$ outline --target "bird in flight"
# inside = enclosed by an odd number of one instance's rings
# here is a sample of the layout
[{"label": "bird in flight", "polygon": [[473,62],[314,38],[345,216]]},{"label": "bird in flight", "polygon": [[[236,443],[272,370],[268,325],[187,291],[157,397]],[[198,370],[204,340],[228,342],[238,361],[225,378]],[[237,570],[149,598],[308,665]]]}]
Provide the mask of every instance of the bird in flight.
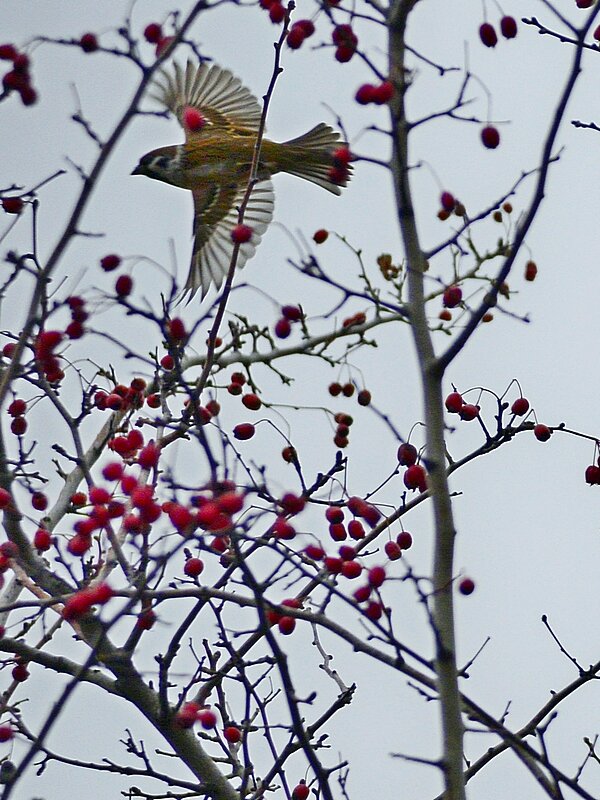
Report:
[{"label": "bird in flight", "polygon": [[[150,96],[176,116],[184,131],[186,140],[183,144],[160,147],[142,156],[132,175],[142,175],[190,190],[194,199],[193,249],[190,270],[184,289],[189,300],[199,289],[203,298],[212,284],[219,288],[228,273],[235,243],[231,237],[238,225],[238,212],[247,189],[262,111],[261,105],[248,89],[231,72],[216,65],[195,65],[190,60],[184,69],[175,62],[173,72],[161,71]],[[282,143],[262,139],[256,184],[252,188],[243,221],[251,230],[251,238],[246,242],[238,235],[238,268],[254,255],[255,249],[273,217],[274,197],[271,176],[281,171],[300,177],[339,195],[350,177],[349,152],[339,133],[322,122],[303,135]]]}]

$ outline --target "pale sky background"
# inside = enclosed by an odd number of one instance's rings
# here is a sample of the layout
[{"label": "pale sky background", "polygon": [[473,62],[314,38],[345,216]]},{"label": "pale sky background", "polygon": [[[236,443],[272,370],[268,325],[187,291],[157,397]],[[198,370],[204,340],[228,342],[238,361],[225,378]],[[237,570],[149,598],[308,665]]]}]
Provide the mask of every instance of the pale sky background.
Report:
[{"label": "pale sky background", "polygon": [[[598,659],[599,488],[586,487],[582,474],[594,455],[591,443],[557,433],[546,445],[527,435],[453,476],[458,537],[457,568],[476,579],[476,594],[457,600],[460,662],[467,661],[490,635],[464,689],[498,718],[512,701],[507,723],[515,729],[577,673],[549,638],[539,619],[545,613],[564,645],[584,667]],[[482,327],[447,374],[448,387],[486,386],[500,394],[515,377],[542,421],[598,435],[598,265],[597,260],[599,134],[571,128],[570,119],[598,120],[596,53],[590,53],[558,142],[565,148],[552,170],[542,211],[526,243],[540,270],[535,284],[523,282],[524,251],[509,282],[516,291],[509,308],[532,319],[530,326],[498,313],[492,324]],[[505,193],[522,171],[536,166],[549,118],[572,56],[571,49],[520,24],[518,39],[485,50],[476,36],[483,12],[480,3],[439,3],[423,0],[411,18],[411,42],[417,50],[443,65],[467,66],[482,82],[472,84],[466,114],[499,122],[503,142],[496,152],[482,150],[478,125],[440,120],[424,127],[413,144],[412,163],[423,163],[414,180],[424,247],[432,246],[451,230],[436,219],[440,188],[452,190],[473,214]],[[137,77],[134,67],[109,56],[45,45],[32,48],[34,83],[42,99],[28,110],[14,96],[0,106],[0,185],[33,185],[70,161],[87,166],[95,148],[69,117],[76,111],[75,88],[85,114],[103,137],[108,134],[132,95]],[[86,230],[106,233],[104,239],[83,239],[70,248],[57,273],[80,289],[111,286],[115,276],[101,274],[96,261],[107,252],[149,256],[171,271],[174,245],[178,280],[185,280],[190,252],[191,200],[183,191],[129,175],[141,154],[157,146],[181,141],[176,123],[143,116],[133,122],[107,167],[83,222]],[[329,641],[343,680],[360,684],[354,703],[330,725],[332,750],[351,762],[350,797],[430,797],[440,790],[434,770],[388,758],[391,751],[435,758],[439,742],[431,737],[434,704],[425,705],[404,680]],[[276,176],[276,220],[241,278],[265,290],[280,303],[304,301],[312,315],[325,312],[338,299],[295,274],[285,259],[297,256],[288,233],[309,239],[320,226],[337,231],[362,251],[371,271],[380,252],[402,257],[389,177],[380,167],[359,164],[350,187],[340,199],[288,176]],[[386,137],[363,129],[386,122],[385,111],[359,107],[352,101],[357,86],[373,79],[358,58],[343,66],[334,61],[331,47],[284,52],[284,72],[271,103],[269,136],[284,141],[340,114],[356,152],[386,158]],[[270,78],[276,29],[261,9],[224,7],[201,18],[193,32],[202,52],[235,72],[260,98]],[[129,7],[129,3],[56,0],[25,0],[0,6],[0,39],[24,46],[37,34],[68,39],[92,30],[108,43]],[[80,757],[126,759],[118,740],[127,726],[150,744],[160,745],[128,708],[86,688],[56,727],[51,742]],[[389,344],[355,357],[378,407],[392,415],[404,436],[422,413],[410,337],[392,330],[381,338]],[[598,690],[590,685],[567,701],[549,732],[548,744],[562,769],[572,775],[587,752],[581,738],[598,733]],[[41,780],[31,770],[14,797],[56,800],[69,797],[117,797],[130,781],[51,766]],[[366,416],[351,436],[349,480],[356,495],[372,487],[373,461],[386,473],[394,467],[395,446],[377,419]],[[39,244],[42,258],[50,252],[72,207],[79,181],[72,169],[40,193]],[[537,797],[532,780],[512,756],[505,755],[469,784],[470,798]],[[448,106],[463,74],[439,75],[419,64],[408,103],[413,117]],[[326,406],[326,386],[338,374],[323,365],[290,364],[297,378],[293,399]],[[428,650],[430,638],[412,594],[402,588],[395,619],[409,642]],[[429,509],[422,507],[404,520],[417,541],[410,555],[417,571],[428,570],[431,536]],[[344,246],[332,240],[317,251],[324,266],[341,281],[356,274],[356,263]],[[62,683],[35,667],[22,692],[46,711]],[[232,307],[273,325],[278,307],[257,293],[247,289],[234,295]],[[138,299],[144,295],[158,308],[158,292],[169,285],[157,270],[140,262],[133,271]],[[448,441],[453,456],[462,455],[481,440],[478,428],[461,424]],[[133,9],[136,30],[162,18],[170,4],[144,1]],[[377,66],[384,68],[383,44],[373,27],[357,26]],[[310,441],[318,411],[293,416],[294,438]],[[23,306],[14,298],[1,308],[1,330],[21,325]],[[551,19],[543,4],[510,2],[503,12]],[[106,326],[144,346],[144,329],[120,328],[122,316],[106,312]],[[22,220],[0,249],[27,247],[29,228]],[[502,228],[489,222],[475,235],[482,250],[493,246]],[[585,786],[600,796],[600,771],[591,765]],[[330,28],[323,19],[309,45],[329,42]],[[531,194],[531,180],[512,201],[516,216]],[[496,740],[479,736],[468,750],[474,757]],[[401,487],[397,478],[380,500],[394,504]],[[432,266],[431,275],[450,275],[446,256]],[[312,15],[315,6],[300,0],[296,19]],[[307,450],[306,462],[323,467],[323,455]],[[576,19],[574,3],[562,0],[560,10]],[[182,313],[191,322],[200,308],[194,302]],[[276,479],[287,489],[293,477],[281,470]],[[309,646],[309,633],[297,634],[297,647]],[[0,214],[0,236],[12,220]],[[488,4],[490,22],[500,17],[496,7]],[[325,437],[326,459],[330,463],[334,449]],[[105,345],[89,343],[101,360]],[[178,2],[182,14],[192,4]]]}]

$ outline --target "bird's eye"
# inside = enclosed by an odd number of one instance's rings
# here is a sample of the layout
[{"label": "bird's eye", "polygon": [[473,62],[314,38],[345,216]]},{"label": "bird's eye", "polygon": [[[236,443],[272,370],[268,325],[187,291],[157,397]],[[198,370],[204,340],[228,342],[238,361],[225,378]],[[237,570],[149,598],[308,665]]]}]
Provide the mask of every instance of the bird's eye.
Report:
[{"label": "bird's eye", "polygon": [[169,157],[165,156],[161,156],[155,159],[154,158],[153,166],[162,170],[167,170],[170,165],[170,161]]}]

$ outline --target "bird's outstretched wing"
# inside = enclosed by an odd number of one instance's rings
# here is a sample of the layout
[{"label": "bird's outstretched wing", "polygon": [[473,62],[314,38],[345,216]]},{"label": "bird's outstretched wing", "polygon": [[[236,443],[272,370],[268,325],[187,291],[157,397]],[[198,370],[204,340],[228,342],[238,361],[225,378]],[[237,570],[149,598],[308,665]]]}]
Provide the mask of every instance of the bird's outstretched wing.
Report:
[{"label": "bird's outstretched wing", "polygon": [[[223,186],[213,182],[193,191],[195,215],[194,222],[194,245],[189,274],[183,292],[184,296],[189,293],[188,302],[199,289],[203,298],[212,284],[219,288],[228,273],[234,248],[231,236],[233,228],[238,224],[238,211],[246,190],[246,185],[234,186]],[[256,248],[273,217],[274,201],[273,187],[270,180],[264,180],[254,186],[244,214],[244,222],[253,229],[252,240],[240,245],[236,264],[237,268],[243,267],[246,261],[253,256]]]},{"label": "bird's outstretched wing", "polygon": [[[231,131],[241,128],[254,132],[258,131],[262,110],[260,104],[251,92],[231,72],[216,65],[201,64],[197,66],[188,60],[185,69],[175,62],[173,71],[161,70],[152,88],[150,96],[175,115],[183,128],[183,112],[186,107],[196,108],[206,120],[211,130]],[[199,136],[203,133],[186,131],[186,139]]]}]

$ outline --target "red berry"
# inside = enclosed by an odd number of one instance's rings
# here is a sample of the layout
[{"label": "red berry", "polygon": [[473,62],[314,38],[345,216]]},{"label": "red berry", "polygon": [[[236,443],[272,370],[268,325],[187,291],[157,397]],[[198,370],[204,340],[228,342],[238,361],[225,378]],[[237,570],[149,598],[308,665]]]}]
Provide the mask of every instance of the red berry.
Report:
[{"label": "red berry", "polygon": [[324,565],[328,572],[332,574],[339,574],[341,571],[343,563],[343,559],[331,556],[326,556],[323,560]]},{"label": "red berry", "polygon": [[92,33],[86,33],[81,36],[79,43],[82,50],[86,53],[90,53],[98,50],[99,44],[96,35]]},{"label": "red berry", "polygon": [[384,582],[386,577],[385,568],[381,566],[375,566],[369,570],[368,575],[368,581],[370,586],[374,588],[380,587]]},{"label": "red berry", "polygon": [[296,537],[296,529],[283,517],[278,517],[272,527],[272,531],[276,538],[283,540],[290,540]]},{"label": "red berry", "polygon": [[144,30],[144,37],[146,41],[150,43],[157,44],[162,37],[162,30],[161,26],[157,23],[149,23]]},{"label": "red berry", "polygon": [[292,322],[300,321],[303,316],[302,310],[298,306],[290,305],[284,305],[281,309],[282,317]]},{"label": "red berry", "polygon": [[343,562],[341,569],[341,574],[348,579],[353,579],[359,577],[362,572],[362,568],[361,564],[357,561],[353,560],[349,560]]},{"label": "red berry", "polygon": [[539,423],[534,428],[534,434],[536,438],[540,441],[544,442],[549,440],[552,434],[552,432],[550,428],[544,424]]},{"label": "red berry", "polygon": [[348,533],[350,537],[355,540],[359,540],[365,538],[365,530],[362,524],[359,520],[351,520],[348,524]]},{"label": "red berry", "polygon": [[445,404],[447,410],[451,413],[460,413],[464,403],[462,396],[457,392],[452,392],[446,397]]},{"label": "red berry", "polygon": [[416,463],[418,456],[418,452],[415,446],[409,443],[404,443],[399,446],[397,453],[397,458],[400,465],[405,466],[410,466]]},{"label": "red berry", "polygon": [[448,191],[443,191],[440,198],[441,205],[443,209],[449,212],[453,211],[456,203],[454,196]]},{"label": "red berry", "polygon": [[270,19],[274,24],[278,24],[282,22],[285,17],[285,9],[282,3],[277,0],[273,0],[269,7],[269,15]]},{"label": "red berry", "polygon": [[196,557],[193,557],[186,560],[184,567],[184,573],[189,577],[198,577],[202,572],[204,568],[204,564],[202,560]]},{"label": "red berry", "polygon": [[290,635],[294,630],[296,626],[296,620],[294,617],[286,616],[282,616],[277,623],[280,631],[284,635]]},{"label": "red berry", "polygon": [[344,519],[344,513],[343,509],[338,506],[329,506],[326,510],[325,514],[327,521],[331,524],[342,523]]},{"label": "red berry", "polygon": [[19,663],[15,665],[12,671],[12,675],[13,679],[17,682],[24,682],[29,676],[29,672],[25,663]]},{"label": "red berry", "polygon": [[461,594],[466,595],[471,595],[475,588],[475,582],[470,578],[466,577],[461,580],[459,584],[459,590]]},{"label": "red berry", "polygon": [[487,47],[491,48],[495,47],[498,41],[497,35],[495,30],[493,26],[489,23],[483,23],[480,27],[479,32],[480,38],[483,44]]},{"label": "red berry", "polygon": [[386,554],[390,560],[395,560],[399,559],[402,555],[402,551],[400,547],[397,542],[389,541],[385,543],[384,549]]},{"label": "red berry", "polygon": [[444,307],[449,308],[454,308],[459,305],[462,300],[462,290],[459,286],[453,285],[446,288],[443,294],[443,303]]},{"label": "red berry", "polygon": [[585,480],[587,484],[592,485],[596,485],[600,484],[600,467],[595,465],[591,465],[586,468],[585,473]]},{"label": "red berry", "polygon": [[235,726],[229,726],[224,729],[223,733],[225,740],[231,744],[236,744],[241,740],[242,736],[240,729]]},{"label": "red berry", "polygon": [[530,405],[528,400],[523,397],[518,397],[513,403],[511,407],[511,411],[514,415],[519,416],[523,416],[528,412]]},{"label": "red berry", "polygon": [[121,259],[118,255],[114,254],[110,254],[103,257],[100,261],[101,268],[106,272],[112,271],[118,268],[121,263]]},{"label": "red berry", "polygon": [[317,561],[322,559],[325,555],[325,551],[319,546],[312,544],[306,546],[304,551],[307,557],[313,560]]},{"label": "red berry", "polygon": [[183,728],[192,728],[199,717],[200,706],[194,702],[188,702],[183,704],[175,716],[174,721],[177,726]]},{"label": "red berry", "polygon": [[373,102],[378,105],[387,104],[392,97],[394,92],[393,84],[389,81],[385,81],[378,86],[374,88],[373,95]]},{"label": "red berry", "polygon": [[11,740],[14,734],[12,727],[9,725],[0,725],[0,743],[4,743]]},{"label": "red berry", "polygon": [[3,209],[6,213],[16,215],[20,214],[24,206],[23,200],[19,197],[4,197],[1,201]]},{"label": "red berry", "polygon": [[11,425],[11,431],[14,435],[18,436],[22,436],[26,431],[28,426],[27,421],[24,417],[17,417],[12,420]]},{"label": "red berry", "polygon": [[313,235],[313,239],[316,244],[320,244],[324,243],[327,239],[329,235],[328,231],[324,229],[318,229]]},{"label": "red berry", "polygon": [[329,525],[329,533],[333,541],[344,541],[347,537],[347,533],[345,528],[342,523],[335,523]]},{"label": "red berry", "polygon": [[375,102],[376,92],[376,87],[371,84],[364,84],[360,86],[355,95],[356,102],[362,105],[366,105]]},{"label": "red berry", "polygon": [[306,501],[304,497],[296,495],[292,493],[285,493],[280,501],[281,506],[286,513],[291,514],[298,514],[303,510],[306,504]]},{"label": "red berry", "polygon": [[335,55],[336,60],[341,63],[347,63],[353,56],[356,51],[356,47],[349,45],[341,45],[336,48]]},{"label": "red berry", "polygon": [[18,52],[14,45],[10,44],[4,44],[0,46],[0,60],[5,60],[14,61],[18,54]]},{"label": "red berry", "polygon": [[52,537],[49,531],[43,528],[38,528],[34,534],[33,543],[34,546],[38,551],[43,552],[47,551],[50,547],[52,543]]},{"label": "red berry", "polygon": [[122,275],[115,281],[115,292],[118,297],[124,297],[128,296],[131,292],[133,287],[133,281],[131,277],[127,275]]},{"label": "red berry", "polygon": [[472,404],[464,404],[461,409],[459,413],[462,420],[467,421],[471,421],[479,416],[480,409],[479,406]]},{"label": "red berry", "polygon": [[254,410],[255,411],[261,409],[262,401],[256,394],[252,393],[248,393],[242,397],[242,402],[244,406],[250,410]]},{"label": "red berry", "polygon": [[487,126],[482,129],[481,134],[481,138],[484,145],[487,149],[494,149],[498,147],[500,142],[500,135],[497,129],[493,126]]},{"label": "red berry", "polygon": [[503,16],[500,22],[500,28],[503,36],[507,39],[511,39],[516,37],[517,33],[517,23],[515,19],[511,16]]},{"label": "red berry", "polygon": [[293,789],[292,796],[292,800],[307,800],[309,793],[309,788],[303,780]]},{"label": "red berry", "polygon": [[358,404],[364,407],[370,405],[372,397],[370,392],[366,389],[362,389],[364,390],[359,391],[357,396],[357,400]]},{"label": "red berry", "polygon": [[412,536],[408,531],[401,531],[397,536],[396,541],[399,546],[402,550],[410,549],[412,545],[413,541]]},{"label": "red berry", "polygon": [[426,473],[424,468],[421,465],[415,464],[408,467],[404,474],[403,479],[406,488],[413,490],[418,489],[422,491],[426,488]]},{"label": "red berry", "polygon": [[302,19],[294,23],[293,28],[300,28],[303,32],[306,38],[307,38],[314,34],[315,30],[315,24],[310,20],[306,19]]},{"label": "red berry", "polygon": [[48,500],[45,494],[41,492],[34,492],[31,499],[32,506],[35,510],[42,511],[46,509],[48,505]]},{"label": "red berry", "polygon": [[253,437],[255,433],[255,426],[249,423],[240,423],[234,427],[233,432],[234,437],[238,440],[242,441],[247,440]]},{"label": "red berry", "polygon": [[160,362],[161,366],[166,370],[169,371],[173,370],[175,363],[173,357],[169,354],[163,356]]},{"label": "red berry", "polygon": [[306,37],[304,32],[301,28],[294,25],[288,33],[286,38],[286,42],[289,48],[295,50],[300,48],[303,42]]},{"label": "red berry", "polygon": [[[535,262],[530,260],[526,263],[525,268],[525,276],[524,274],[525,280],[530,282],[534,281],[537,275],[538,270],[537,266]],[[600,25],[599,28],[600,31]]]},{"label": "red berry", "polygon": [[285,339],[290,335],[291,331],[291,326],[290,321],[284,318],[280,318],[277,322],[274,329],[276,337],[281,339]]},{"label": "red berry", "polygon": [[371,594],[372,588],[368,585],[363,585],[353,592],[353,596],[355,600],[359,603],[367,601]]},{"label": "red berry", "polygon": [[[184,109],[182,117],[184,126],[188,131],[195,132],[202,130],[206,126],[207,120],[198,109],[192,106],[188,106]],[[242,241],[248,241],[248,239],[244,239]],[[252,235],[251,231],[248,238]]]},{"label": "red berry", "polygon": [[380,619],[383,613],[383,607],[380,603],[375,601],[371,601],[365,610],[365,615],[372,621],[376,621]]}]

